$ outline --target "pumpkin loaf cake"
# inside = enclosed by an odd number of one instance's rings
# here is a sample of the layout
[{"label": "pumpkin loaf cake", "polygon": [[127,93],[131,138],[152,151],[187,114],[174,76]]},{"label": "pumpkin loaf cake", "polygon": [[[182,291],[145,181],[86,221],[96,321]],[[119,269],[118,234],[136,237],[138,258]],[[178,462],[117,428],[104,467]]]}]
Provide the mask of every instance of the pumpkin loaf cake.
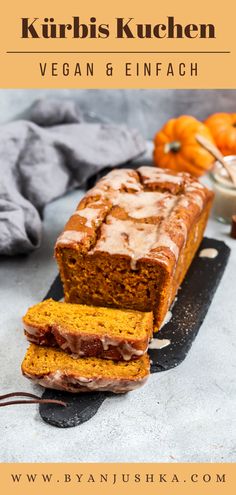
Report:
[{"label": "pumpkin loaf cake", "polygon": [[153,322],[153,316],[151,312],[147,313],[130,310],[123,310],[74,304],[59,302],[50,299],[37,304],[29,309],[23,319],[25,333],[28,340],[39,345],[59,346],[65,351],[73,354],[73,357],[98,357],[116,360],[128,360],[137,358],[141,356],[147,351],[148,343],[152,336]]},{"label": "pumpkin loaf cake", "polygon": [[147,354],[138,359],[129,362],[121,361],[104,360],[97,358],[90,358],[74,359],[67,353],[59,349],[48,347],[44,347],[31,344],[22,363],[22,371],[23,375],[37,383],[47,388],[62,390],[75,393],[91,391],[110,391],[116,393],[124,393],[135,389],[139,387],[145,382],[148,377],[150,368],[149,359]]},{"label": "pumpkin loaf cake", "polygon": [[59,266],[66,302],[137,310],[147,312],[153,311],[155,331],[159,328],[201,242],[212,202],[214,194],[187,173],[180,173],[155,167],[142,166],[136,170],[128,169],[113,170],[103,178],[87,193],[66,225],[55,246],[55,255]]}]

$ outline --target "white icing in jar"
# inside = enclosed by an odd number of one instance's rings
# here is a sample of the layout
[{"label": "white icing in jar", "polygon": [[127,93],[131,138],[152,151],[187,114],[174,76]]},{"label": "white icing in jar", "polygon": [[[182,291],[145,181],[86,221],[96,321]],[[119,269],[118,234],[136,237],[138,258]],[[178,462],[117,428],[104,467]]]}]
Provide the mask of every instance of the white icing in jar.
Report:
[{"label": "white icing in jar", "polygon": [[[213,214],[218,221],[225,223],[231,223],[232,215],[236,214],[236,188],[228,176],[227,173],[219,163],[220,162],[216,162],[213,172],[211,173],[211,177],[213,184],[213,188],[215,195],[213,206]],[[233,155],[229,156],[225,156],[224,159],[228,164],[236,170],[236,156]]]}]

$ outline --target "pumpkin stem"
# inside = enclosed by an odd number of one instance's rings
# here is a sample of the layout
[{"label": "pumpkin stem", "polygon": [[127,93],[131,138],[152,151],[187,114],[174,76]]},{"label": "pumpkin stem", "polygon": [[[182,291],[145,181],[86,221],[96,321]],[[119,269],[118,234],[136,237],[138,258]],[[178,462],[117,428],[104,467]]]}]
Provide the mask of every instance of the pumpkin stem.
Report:
[{"label": "pumpkin stem", "polygon": [[164,152],[167,153],[171,152],[176,153],[180,150],[181,146],[181,143],[178,141],[174,141],[172,142],[166,143],[164,147]]}]

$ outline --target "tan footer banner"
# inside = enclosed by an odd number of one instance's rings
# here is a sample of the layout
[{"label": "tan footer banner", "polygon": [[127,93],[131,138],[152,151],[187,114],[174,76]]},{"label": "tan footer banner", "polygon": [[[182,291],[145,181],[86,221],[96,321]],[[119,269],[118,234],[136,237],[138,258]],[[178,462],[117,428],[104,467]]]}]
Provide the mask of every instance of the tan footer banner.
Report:
[{"label": "tan footer banner", "polygon": [[235,494],[236,479],[235,464],[229,464],[144,464],[111,464],[9,464],[1,465],[1,489],[3,494],[25,495],[29,493],[33,495],[52,494],[62,495],[66,494],[97,495],[101,494],[128,495],[132,493],[146,495],[219,495],[231,495]]}]

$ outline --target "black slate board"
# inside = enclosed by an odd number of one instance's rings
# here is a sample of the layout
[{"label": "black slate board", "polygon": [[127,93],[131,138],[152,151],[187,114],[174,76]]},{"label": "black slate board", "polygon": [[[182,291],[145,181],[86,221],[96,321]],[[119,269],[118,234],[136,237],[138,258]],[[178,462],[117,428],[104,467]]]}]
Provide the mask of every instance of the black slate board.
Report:
[{"label": "black slate board", "polygon": [[[151,368],[151,373],[165,371],[179,365],[185,358],[188,353],[206,315],[216,290],[224,272],[230,253],[230,249],[224,242],[213,239],[203,238],[199,251],[206,248],[215,248],[219,254],[214,258],[202,258],[196,255],[177,295],[177,299],[173,307],[171,320],[158,332],[158,339],[167,339],[171,342],[168,346],[161,349],[150,349],[149,352],[152,363]],[[52,425],[63,428],[75,426],[87,421],[95,414],[102,403],[108,396],[113,397],[111,393],[100,392],[77,394],[70,394],[50,389],[46,389],[42,397],[63,400],[68,404],[67,408],[49,404],[40,404],[39,411],[42,419]],[[60,300],[63,296],[63,291],[59,276],[57,276],[45,297]]]}]

